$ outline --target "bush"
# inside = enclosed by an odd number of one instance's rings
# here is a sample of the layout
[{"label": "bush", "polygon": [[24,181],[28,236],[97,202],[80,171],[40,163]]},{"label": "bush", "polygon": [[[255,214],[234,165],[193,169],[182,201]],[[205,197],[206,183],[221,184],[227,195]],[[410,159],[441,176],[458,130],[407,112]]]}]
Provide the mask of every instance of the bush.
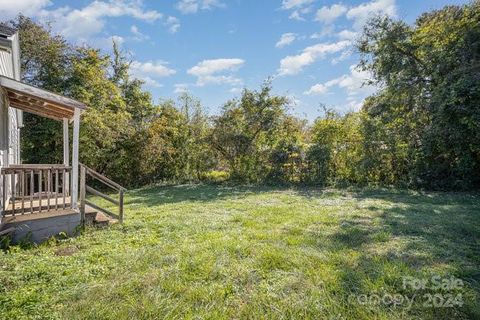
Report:
[{"label": "bush", "polygon": [[230,173],[226,171],[222,171],[215,170],[208,172],[207,172],[202,175],[201,178],[202,181],[208,183],[216,183],[214,184],[223,183],[230,179]]}]

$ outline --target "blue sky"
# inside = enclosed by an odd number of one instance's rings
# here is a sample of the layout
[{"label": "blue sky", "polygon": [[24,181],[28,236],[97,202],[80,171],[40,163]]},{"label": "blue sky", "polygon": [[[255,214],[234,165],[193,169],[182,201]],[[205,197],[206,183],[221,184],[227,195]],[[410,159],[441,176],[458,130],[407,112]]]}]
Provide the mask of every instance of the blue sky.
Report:
[{"label": "blue sky", "polygon": [[74,1],[39,0],[0,0],[0,15],[3,21],[21,12],[39,21],[52,22],[53,29],[75,43],[85,43],[109,51],[112,39],[116,40],[132,61],[132,75],[146,81],[145,89],[151,91],[155,100],[175,98],[184,90],[199,98],[212,115],[217,113],[224,102],[239,95],[242,88],[258,88],[264,79],[272,76],[275,93],[289,96],[292,101],[292,112],[311,120],[320,115],[319,104],[323,103],[342,112],[358,109],[366,96],[374,92],[375,88],[361,86],[368,75],[355,69],[358,58],[352,44],[366,19],[374,14],[385,14],[413,23],[420,13],[452,4],[463,4],[469,1],[455,0],[343,0],[182,0],[160,1],[121,0],[99,1],[84,0]]}]

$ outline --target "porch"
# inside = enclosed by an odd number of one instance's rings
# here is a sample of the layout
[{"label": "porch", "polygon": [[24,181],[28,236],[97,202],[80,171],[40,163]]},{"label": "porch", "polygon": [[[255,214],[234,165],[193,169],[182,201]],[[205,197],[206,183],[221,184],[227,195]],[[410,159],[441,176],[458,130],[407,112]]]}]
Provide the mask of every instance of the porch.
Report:
[{"label": "porch", "polygon": [[[64,232],[70,235],[74,234],[78,226],[85,223],[94,223],[103,225],[123,220],[123,196],[124,188],[91,169],[79,163],[79,136],[81,112],[87,107],[79,102],[26,84],[4,76],[0,76],[0,93],[6,98],[9,107],[57,121],[63,122],[63,164],[31,164],[7,163],[0,170],[1,197],[0,236],[3,230],[14,230],[14,239],[20,239],[30,233],[34,241],[39,242],[50,236]],[[118,214],[106,210],[88,201],[86,197],[86,192],[102,197],[120,207]],[[114,188],[119,194],[119,200],[113,199],[109,196],[87,185],[87,176],[100,182],[108,187]],[[69,131],[73,122],[73,133],[72,150],[70,150]]]},{"label": "porch", "polygon": [[[15,186],[11,191],[9,200],[4,202],[4,207],[2,211],[2,225],[0,229],[0,236],[3,229],[13,233],[14,243],[26,238],[32,241],[39,243],[51,237],[62,233],[71,236],[77,234],[78,226],[86,224],[98,226],[105,226],[123,221],[123,197],[125,189],[119,185],[84,165],[80,164],[80,198],[76,207],[74,206],[67,182],[73,168],[62,165],[47,165],[12,165],[7,168],[2,168],[0,173],[2,185],[7,185],[10,179],[10,185]],[[118,214],[97,205],[86,198],[87,192],[110,202],[118,207]],[[118,200],[88,185],[87,178],[91,181],[96,180],[95,186],[100,183],[118,193]],[[3,194],[2,198],[7,200],[7,195]]]}]

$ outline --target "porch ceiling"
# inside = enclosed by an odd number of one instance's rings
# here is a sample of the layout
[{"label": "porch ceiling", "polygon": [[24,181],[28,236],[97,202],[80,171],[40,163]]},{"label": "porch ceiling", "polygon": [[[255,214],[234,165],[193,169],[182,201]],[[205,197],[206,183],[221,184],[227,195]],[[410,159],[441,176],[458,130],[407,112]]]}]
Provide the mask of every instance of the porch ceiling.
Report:
[{"label": "porch ceiling", "polygon": [[11,106],[18,109],[44,117],[50,118],[55,120],[72,119],[76,108],[80,109],[84,109],[87,107],[82,103],[77,101],[51,92],[49,91],[37,88],[4,76],[0,76],[0,85],[6,92]]}]

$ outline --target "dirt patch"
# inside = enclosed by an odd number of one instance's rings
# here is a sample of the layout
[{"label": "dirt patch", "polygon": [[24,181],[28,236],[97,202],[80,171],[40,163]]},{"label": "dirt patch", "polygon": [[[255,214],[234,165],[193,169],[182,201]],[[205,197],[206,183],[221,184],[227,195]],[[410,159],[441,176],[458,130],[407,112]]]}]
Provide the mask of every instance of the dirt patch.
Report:
[{"label": "dirt patch", "polygon": [[55,251],[55,255],[60,256],[70,256],[74,254],[79,251],[78,247],[74,246],[67,246],[69,247],[60,248]]}]

